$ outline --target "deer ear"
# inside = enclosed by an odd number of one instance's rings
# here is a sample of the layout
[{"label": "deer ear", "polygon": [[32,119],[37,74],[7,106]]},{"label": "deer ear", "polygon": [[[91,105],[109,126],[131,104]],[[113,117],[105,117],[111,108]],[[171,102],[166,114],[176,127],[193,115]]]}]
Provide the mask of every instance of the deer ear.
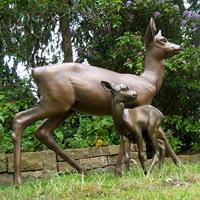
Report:
[{"label": "deer ear", "polygon": [[112,89],[113,91],[112,86],[109,82],[105,81],[101,81],[101,86],[106,90],[110,91],[111,93]]},{"label": "deer ear", "polygon": [[161,30],[159,30],[159,32],[155,35],[161,37],[162,35]]},{"label": "deer ear", "polygon": [[148,26],[145,33],[145,44],[147,48],[151,43],[152,42],[155,35],[156,30],[156,26],[155,22],[153,18],[151,18]]}]

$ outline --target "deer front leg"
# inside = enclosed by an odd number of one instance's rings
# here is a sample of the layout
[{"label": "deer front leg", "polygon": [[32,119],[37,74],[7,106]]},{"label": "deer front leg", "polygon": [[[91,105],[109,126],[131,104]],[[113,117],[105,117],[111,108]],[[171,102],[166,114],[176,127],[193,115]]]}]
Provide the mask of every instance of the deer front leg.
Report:
[{"label": "deer front leg", "polygon": [[51,117],[44,121],[44,122],[36,131],[35,135],[38,140],[39,140],[49,148],[61,157],[67,162],[74,168],[79,172],[82,173],[86,174],[86,170],[81,166],[74,160],[69,157],[64,150],[57,145],[53,137],[53,131],[60,123],[64,121],[64,119],[69,115],[65,113],[66,114],[59,114]]},{"label": "deer front leg", "polygon": [[181,162],[180,160],[176,155],[174,151],[168,141],[168,139],[167,139],[163,130],[160,126],[158,130],[159,131],[159,135],[158,135],[160,139],[164,141],[166,149],[166,151],[172,159],[174,163],[174,164],[178,165],[182,163]]}]

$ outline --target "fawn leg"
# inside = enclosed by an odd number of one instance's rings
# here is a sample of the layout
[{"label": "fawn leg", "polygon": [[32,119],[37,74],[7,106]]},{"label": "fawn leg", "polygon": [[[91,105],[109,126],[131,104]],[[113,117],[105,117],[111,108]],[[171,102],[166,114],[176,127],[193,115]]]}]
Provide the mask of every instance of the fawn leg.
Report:
[{"label": "fawn leg", "polygon": [[134,132],[136,136],[136,140],[138,148],[138,157],[139,159],[145,175],[146,173],[147,175],[147,170],[145,164],[145,158],[144,147],[143,149],[144,142],[141,129],[139,127],[136,126],[132,128],[134,129],[132,135]]},{"label": "fawn leg", "polygon": [[160,126],[158,130],[159,132],[159,138],[164,141],[167,153],[168,153],[172,160],[173,160],[174,164],[178,165],[182,163],[181,162],[180,160],[176,155],[174,151],[168,141],[162,128]]},{"label": "fawn leg", "polygon": [[128,171],[130,168],[130,148],[131,144],[129,139],[126,137],[124,137],[124,157],[125,169]]},{"label": "fawn leg", "polygon": [[159,151],[157,137],[157,132],[158,134],[157,128],[152,128],[148,130],[149,137],[153,145],[154,149],[154,154],[152,162],[148,171],[147,175],[148,177],[151,172],[156,163],[159,161],[159,156],[160,158]]},{"label": "fawn leg", "polygon": [[164,162],[164,161],[166,150],[164,141],[160,139],[157,139],[159,150],[160,155],[159,158],[159,168],[161,168],[163,166]]},{"label": "fawn leg", "polygon": [[118,176],[122,176],[122,161],[124,157],[124,140],[125,136],[124,135],[120,135],[120,142],[119,151],[116,162],[115,167],[115,175]]}]

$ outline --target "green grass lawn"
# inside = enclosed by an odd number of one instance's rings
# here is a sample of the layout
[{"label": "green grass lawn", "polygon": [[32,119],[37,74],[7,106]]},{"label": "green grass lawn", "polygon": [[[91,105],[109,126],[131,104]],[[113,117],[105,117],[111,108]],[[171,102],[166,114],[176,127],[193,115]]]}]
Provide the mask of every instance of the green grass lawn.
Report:
[{"label": "green grass lawn", "polygon": [[136,166],[129,172],[123,174],[123,177],[116,177],[111,173],[92,173],[83,177],[77,173],[65,175],[66,174],[59,175],[53,174],[49,177],[33,180],[26,180],[18,189],[12,185],[8,186],[0,186],[0,200],[41,200],[79,200],[86,199],[90,200],[94,199],[111,200],[141,200],[139,199],[150,200],[156,199],[160,200],[164,199],[169,200],[174,200],[178,199],[183,200],[193,200],[200,199],[200,161],[199,163],[185,164],[180,167],[177,167],[171,163],[166,165],[160,170],[158,168],[154,168],[153,173],[148,177],[144,177],[142,170]]}]

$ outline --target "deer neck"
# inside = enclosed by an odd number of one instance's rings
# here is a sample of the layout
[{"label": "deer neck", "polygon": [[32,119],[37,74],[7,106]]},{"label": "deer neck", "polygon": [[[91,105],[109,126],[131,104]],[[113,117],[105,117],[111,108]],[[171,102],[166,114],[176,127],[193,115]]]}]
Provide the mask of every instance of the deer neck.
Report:
[{"label": "deer neck", "polygon": [[156,91],[159,91],[162,85],[164,75],[164,71],[165,65],[164,67],[164,62],[163,58],[161,58],[153,52],[149,51],[146,53],[145,60],[145,66],[143,74],[141,76],[148,80],[156,87]]},{"label": "deer neck", "polygon": [[117,103],[114,99],[112,102],[112,114],[115,125],[117,129],[120,129],[120,127],[123,127],[125,122],[124,121],[123,117],[124,113],[124,109],[125,107],[123,103]]}]

